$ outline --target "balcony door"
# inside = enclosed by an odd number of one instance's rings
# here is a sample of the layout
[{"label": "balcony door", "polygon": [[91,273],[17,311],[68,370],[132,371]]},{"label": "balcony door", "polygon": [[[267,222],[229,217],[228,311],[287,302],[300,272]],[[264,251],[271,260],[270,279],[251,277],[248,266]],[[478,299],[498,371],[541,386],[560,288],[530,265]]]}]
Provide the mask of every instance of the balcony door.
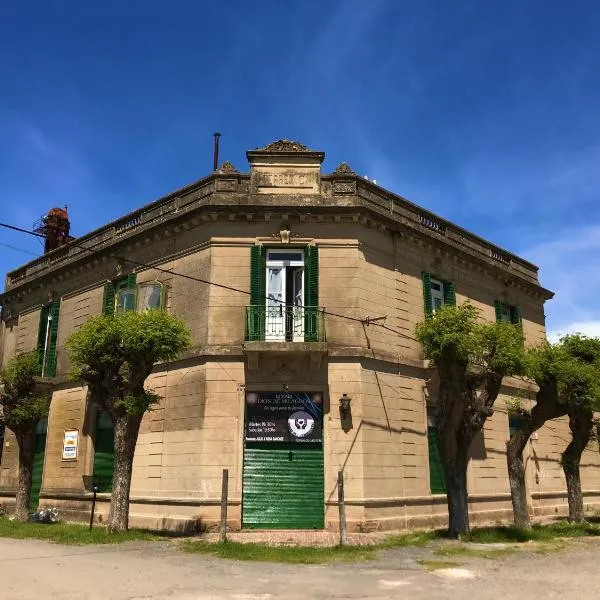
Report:
[{"label": "balcony door", "polygon": [[265,341],[304,341],[304,310],[303,306],[304,294],[304,254],[302,250],[267,250],[266,271],[266,298]]}]

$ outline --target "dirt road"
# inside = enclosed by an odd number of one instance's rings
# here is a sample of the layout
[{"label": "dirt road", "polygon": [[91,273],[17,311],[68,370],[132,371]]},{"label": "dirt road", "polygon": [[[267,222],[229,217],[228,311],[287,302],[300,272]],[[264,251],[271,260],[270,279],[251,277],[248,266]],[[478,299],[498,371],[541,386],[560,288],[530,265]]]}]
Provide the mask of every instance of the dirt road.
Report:
[{"label": "dirt road", "polygon": [[430,550],[422,548],[402,548],[383,552],[378,560],[359,564],[339,564],[331,566],[302,566],[228,561],[179,551],[176,543],[138,543],[114,546],[64,546],[31,540],[0,539],[0,600],[198,600],[351,599],[374,600],[395,598],[428,599],[479,600],[559,598],[563,600],[597,598],[600,585],[600,544],[587,541],[572,542],[567,550],[544,555],[527,552],[493,559],[462,557],[454,559],[461,564],[452,569],[429,572],[417,561],[435,559]]}]

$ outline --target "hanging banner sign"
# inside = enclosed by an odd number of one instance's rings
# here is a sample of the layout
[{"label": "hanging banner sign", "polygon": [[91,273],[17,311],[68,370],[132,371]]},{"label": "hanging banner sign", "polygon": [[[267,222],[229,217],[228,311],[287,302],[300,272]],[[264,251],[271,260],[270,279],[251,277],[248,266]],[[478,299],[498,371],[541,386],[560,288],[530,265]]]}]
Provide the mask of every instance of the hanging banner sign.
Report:
[{"label": "hanging banner sign", "polygon": [[322,442],[322,428],[323,396],[322,392],[247,392],[246,397],[246,418],[245,439],[249,442],[269,442],[318,443]]},{"label": "hanging banner sign", "polygon": [[62,460],[76,460],[78,451],[78,444],[79,430],[65,430],[64,434],[63,445]]}]

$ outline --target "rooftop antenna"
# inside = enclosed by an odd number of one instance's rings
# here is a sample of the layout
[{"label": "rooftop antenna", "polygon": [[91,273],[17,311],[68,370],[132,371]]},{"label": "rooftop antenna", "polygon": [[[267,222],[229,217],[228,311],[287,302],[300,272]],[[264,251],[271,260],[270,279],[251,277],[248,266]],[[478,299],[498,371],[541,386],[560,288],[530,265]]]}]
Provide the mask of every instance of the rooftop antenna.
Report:
[{"label": "rooftop antenna", "polygon": [[214,139],[214,145],[213,166],[213,171],[216,171],[218,167],[219,141],[220,136],[221,138],[221,134],[217,132],[216,131],[213,135]]}]

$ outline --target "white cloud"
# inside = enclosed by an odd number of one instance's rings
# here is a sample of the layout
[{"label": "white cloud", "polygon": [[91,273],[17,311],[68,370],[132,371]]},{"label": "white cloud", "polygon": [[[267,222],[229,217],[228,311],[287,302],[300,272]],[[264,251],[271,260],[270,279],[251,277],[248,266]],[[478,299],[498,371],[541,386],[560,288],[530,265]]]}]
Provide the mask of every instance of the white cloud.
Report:
[{"label": "white cloud", "polygon": [[579,332],[589,335],[600,335],[600,271],[597,258],[600,251],[600,225],[595,224],[581,229],[564,231],[559,237],[521,252],[521,255],[540,266],[540,279],[542,284],[556,293],[555,298],[547,304],[545,310],[547,317],[546,326],[551,335],[557,336],[562,333]]},{"label": "white cloud", "polygon": [[559,329],[548,331],[548,338],[550,342],[557,342],[564,335],[568,334],[579,333],[591,337],[600,337],[600,320],[595,321],[579,322],[571,323]]}]

